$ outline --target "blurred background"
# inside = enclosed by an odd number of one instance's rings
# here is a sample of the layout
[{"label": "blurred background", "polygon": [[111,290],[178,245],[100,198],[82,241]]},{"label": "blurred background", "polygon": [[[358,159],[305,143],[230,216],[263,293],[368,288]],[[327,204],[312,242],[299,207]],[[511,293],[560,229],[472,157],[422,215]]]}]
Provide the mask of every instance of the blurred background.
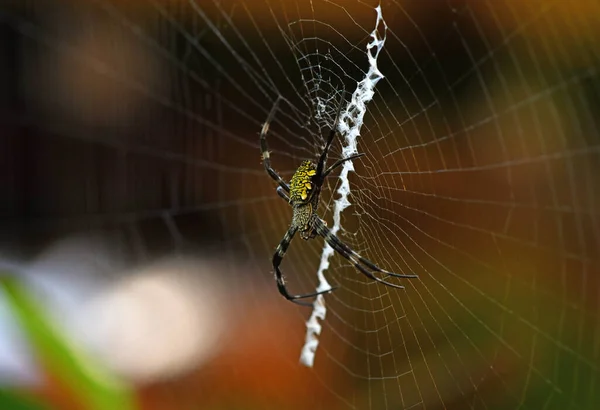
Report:
[{"label": "blurred background", "polygon": [[[259,0],[37,1],[7,0],[0,7],[0,409],[542,409],[597,409],[600,405],[600,193],[597,176],[600,171],[600,4],[596,1],[449,1]],[[310,311],[281,299],[272,276],[271,256],[290,223],[291,209],[279,198],[261,163],[258,134],[276,99],[281,98],[268,138],[274,168],[287,180],[302,160],[318,156],[342,95],[347,103],[368,68],[367,48],[380,4],[384,22],[376,30],[386,41],[377,63],[383,77],[367,110],[357,149],[367,155],[354,162],[349,209],[343,212],[340,238],[385,269],[420,275],[397,290],[372,283],[336,254],[325,276],[341,288],[326,296],[327,312],[313,369],[298,363]],[[296,238],[281,265],[293,293],[313,292],[323,246],[321,238],[306,242]],[[330,223],[339,179],[331,176],[325,186],[319,214]],[[341,143],[335,143],[330,157],[340,158]]]}]

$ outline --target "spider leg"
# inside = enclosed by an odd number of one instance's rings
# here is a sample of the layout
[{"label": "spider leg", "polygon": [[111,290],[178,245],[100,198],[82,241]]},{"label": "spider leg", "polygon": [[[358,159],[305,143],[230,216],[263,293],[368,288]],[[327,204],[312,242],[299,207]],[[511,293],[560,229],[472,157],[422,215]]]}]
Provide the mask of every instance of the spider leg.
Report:
[{"label": "spider leg", "polygon": [[342,108],[345,91],[343,91],[341,95],[334,123],[329,134],[324,150],[322,152],[317,165],[317,176],[322,179],[323,178],[322,174],[325,167],[328,153],[330,147],[337,132],[338,124]]},{"label": "spider leg", "polygon": [[291,227],[286,233],[277,248],[272,261],[275,272],[278,289],[281,295],[288,300],[294,303],[305,306],[311,306],[312,304],[300,301],[297,299],[302,299],[315,297],[319,295],[326,294],[336,289],[334,287],[327,290],[303,295],[290,295],[286,288],[282,273],[280,272],[279,266],[296,232],[296,228]]},{"label": "spider leg", "polygon": [[[350,261],[356,264],[356,260],[374,271],[381,273],[388,276],[402,278],[417,278],[419,275],[411,274],[399,274],[382,269],[367,259],[361,256],[352,249],[333,234],[327,226],[325,221],[319,218],[315,221],[315,228],[318,234],[327,240],[329,235],[328,243],[343,256]],[[287,202],[289,202],[289,197],[282,187],[277,187],[277,194]],[[356,267],[369,277],[373,278],[370,273],[365,272],[361,265]],[[394,287],[398,287],[400,286],[384,282]],[[377,282],[382,280],[374,278]],[[335,242],[335,246],[331,243],[331,242]],[[343,252],[339,252],[341,248]],[[401,285],[400,288],[404,288]]]},{"label": "spider leg", "polygon": [[331,231],[324,223],[320,218],[315,221],[315,228],[318,234],[322,236],[333,249],[345,258],[354,264],[354,266],[366,276],[376,281],[392,287],[403,289],[405,287],[388,282],[376,277],[370,272],[365,269],[362,265],[364,265],[374,271],[379,272],[387,276],[402,278],[415,278],[418,276],[413,274],[409,275],[403,274],[398,274],[382,269],[367,259],[361,256],[343,242],[335,235]]},{"label": "spider leg", "polygon": [[271,166],[270,158],[270,154],[267,143],[266,136],[269,130],[270,124],[277,110],[280,97],[278,98],[273,105],[268,115],[267,119],[263,125],[260,135],[260,145],[264,168],[272,179],[274,179],[279,185],[289,192],[289,186],[281,177]]},{"label": "spider leg", "polygon": [[276,190],[278,195],[285,200],[285,201],[289,203],[290,199],[289,196],[284,188],[280,186],[278,186]]},{"label": "spider leg", "polygon": [[358,153],[360,154],[356,154],[349,156],[350,157],[340,159],[337,161],[326,170],[323,175],[323,178],[327,177],[329,173],[330,173],[336,168],[341,165],[346,161],[355,159],[363,156],[367,154],[363,153]]}]

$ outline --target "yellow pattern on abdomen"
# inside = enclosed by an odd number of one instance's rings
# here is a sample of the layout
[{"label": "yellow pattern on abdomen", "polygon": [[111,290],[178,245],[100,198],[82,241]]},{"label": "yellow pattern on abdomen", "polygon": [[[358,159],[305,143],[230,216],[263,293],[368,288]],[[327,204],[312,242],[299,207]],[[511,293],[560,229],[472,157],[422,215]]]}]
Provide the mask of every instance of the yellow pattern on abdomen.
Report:
[{"label": "yellow pattern on abdomen", "polygon": [[312,189],[312,176],[316,175],[316,166],[310,161],[303,161],[294,174],[290,182],[290,202],[305,202],[310,196],[310,192]]}]

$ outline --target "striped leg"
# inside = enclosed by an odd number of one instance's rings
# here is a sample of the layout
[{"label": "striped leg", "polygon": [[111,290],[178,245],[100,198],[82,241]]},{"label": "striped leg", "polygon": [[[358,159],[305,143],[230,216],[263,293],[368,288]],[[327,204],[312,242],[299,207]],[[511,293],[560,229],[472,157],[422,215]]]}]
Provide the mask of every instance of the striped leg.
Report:
[{"label": "striped leg", "polygon": [[276,190],[278,195],[282,198],[287,202],[288,202],[289,204],[290,200],[289,196],[286,191],[283,187],[279,186]]},{"label": "striped leg", "polygon": [[277,248],[272,261],[274,267],[278,289],[281,295],[288,300],[299,305],[310,306],[312,305],[309,303],[298,301],[298,299],[302,299],[315,297],[319,295],[329,293],[336,288],[332,288],[324,291],[301,295],[290,295],[285,285],[284,279],[279,267],[288,248],[296,232],[295,228],[291,227],[286,233]]},{"label": "striped leg", "polygon": [[363,265],[372,270],[383,274],[387,276],[402,278],[416,278],[418,275],[397,274],[380,268],[367,259],[362,257],[334,235],[321,219],[316,219],[315,226],[318,234],[322,236],[333,249],[355,265],[354,266],[363,274],[371,279],[389,286],[402,289],[405,287],[403,286],[394,284],[383,280],[375,276],[361,265]]},{"label": "striped leg", "polygon": [[277,110],[279,101],[279,97],[275,102],[270,112],[269,113],[266,121],[263,125],[260,135],[260,141],[261,153],[264,167],[268,174],[273,179],[277,182],[279,186],[283,187],[289,193],[289,187],[288,185],[271,166],[270,158],[270,154],[266,140],[266,136],[269,130],[270,125]]},{"label": "striped leg", "polygon": [[322,180],[324,178],[323,171],[325,167],[327,159],[328,152],[330,147],[337,132],[338,124],[341,112],[342,106],[344,101],[345,89],[341,94],[340,100],[337,111],[336,116],[327,140],[323,151],[320,156],[317,166],[317,177]]},{"label": "striped leg", "polygon": [[341,165],[346,161],[355,159],[361,157],[365,155],[365,153],[358,153],[360,154],[355,154],[350,156],[346,158],[343,158],[337,161],[325,171],[323,175],[323,179],[327,177],[329,173],[333,171],[336,168]]}]

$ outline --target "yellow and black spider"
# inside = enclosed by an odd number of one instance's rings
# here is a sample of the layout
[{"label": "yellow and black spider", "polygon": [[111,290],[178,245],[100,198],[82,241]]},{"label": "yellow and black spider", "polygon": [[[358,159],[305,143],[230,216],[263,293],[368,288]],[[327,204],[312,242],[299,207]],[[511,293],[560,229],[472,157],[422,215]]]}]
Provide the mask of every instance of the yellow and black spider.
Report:
[{"label": "yellow and black spider", "polygon": [[360,157],[365,154],[356,154],[339,160],[326,169],[326,163],[328,151],[336,134],[342,103],[338,107],[335,122],[329,134],[324,148],[316,164],[309,160],[303,161],[292,177],[289,186],[271,166],[270,155],[266,139],[270,124],[276,112],[279,100],[277,100],[270,112],[260,134],[260,144],[264,166],[269,176],[278,183],[277,193],[291,205],[293,210],[292,220],[288,230],[277,247],[272,260],[275,272],[278,289],[282,296],[288,300],[301,305],[311,305],[297,300],[301,299],[310,298],[333,291],[336,287],[327,290],[301,295],[292,295],[288,292],[279,266],[295,234],[299,229],[301,238],[308,240],[320,235],[333,249],[353,264],[362,273],[371,279],[388,286],[403,289],[404,287],[386,281],[377,277],[367,269],[389,276],[401,278],[414,278],[418,275],[397,274],[380,268],[370,261],[362,257],[332,233],[325,223],[317,214],[321,189],[325,179],[331,172],[346,161]]}]

